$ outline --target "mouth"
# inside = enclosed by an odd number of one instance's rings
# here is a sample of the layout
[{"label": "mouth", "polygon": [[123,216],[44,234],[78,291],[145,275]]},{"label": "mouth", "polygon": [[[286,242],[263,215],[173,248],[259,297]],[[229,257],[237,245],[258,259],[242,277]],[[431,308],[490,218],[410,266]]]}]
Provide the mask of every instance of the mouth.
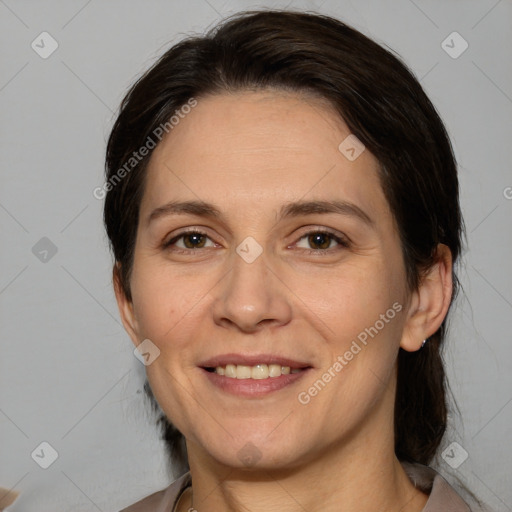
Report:
[{"label": "mouth", "polygon": [[256,354],[252,355],[230,354],[225,354],[208,359],[199,365],[203,369],[211,373],[229,378],[262,380],[269,378],[277,378],[282,375],[295,374],[312,367],[309,363],[295,360],[285,357],[269,354]]},{"label": "mouth", "polygon": [[210,367],[204,367],[203,369],[211,373],[235,379],[248,379],[261,380],[269,378],[276,378],[282,375],[294,374],[299,373],[308,368],[293,368],[285,365],[260,363],[252,366],[242,365],[228,364],[224,366]]},{"label": "mouth", "polygon": [[309,364],[285,358],[267,355],[251,356],[243,356],[232,354],[213,358],[199,365],[210,383],[224,391],[244,397],[259,397],[286,387],[300,379],[313,367]]}]

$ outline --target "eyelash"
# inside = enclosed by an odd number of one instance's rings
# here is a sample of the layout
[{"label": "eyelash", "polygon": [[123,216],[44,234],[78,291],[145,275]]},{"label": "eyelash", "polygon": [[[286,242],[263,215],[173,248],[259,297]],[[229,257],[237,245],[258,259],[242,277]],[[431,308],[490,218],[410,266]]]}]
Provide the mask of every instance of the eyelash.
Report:
[{"label": "eyelash", "polygon": [[301,249],[309,254],[321,255],[325,254],[329,254],[333,251],[340,248],[348,248],[350,245],[349,240],[345,237],[337,235],[330,231],[323,229],[313,229],[303,234],[295,243],[307,238],[312,235],[326,235],[336,242],[337,242],[338,246],[336,247],[324,249]]},{"label": "eyelash", "polygon": [[[180,233],[174,237],[163,244],[163,249],[169,249],[175,242],[188,235],[195,234],[204,236],[208,238],[207,234],[202,231],[195,229],[191,229]],[[179,248],[174,250],[178,252],[186,252],[195,251],[198,249],[185,249]]]},{"label": "eyelash", "polygon": [[[335,234],[325,229],[315,229],[305,233],[298,239],[296,243],[312,235],[319,234],[328,236],[333,240],[338,243],[340,247],[347,248],[351,245],[348,239]],[[206,233],[202,231],[194,229],[190,229],[177,235],[163,244],[163,248],[169,250],[174,243],[186,236],[194,234],[201,235],[209,239]],[[324,249],[301,249],[309,254],[313,254],[317,255],[330,253],[337,248],[336,247],[332,248]],[[176,252],[187,253],[199,250],[197,249],[190,249],[176,248],[178,249],[171,249]]]}]

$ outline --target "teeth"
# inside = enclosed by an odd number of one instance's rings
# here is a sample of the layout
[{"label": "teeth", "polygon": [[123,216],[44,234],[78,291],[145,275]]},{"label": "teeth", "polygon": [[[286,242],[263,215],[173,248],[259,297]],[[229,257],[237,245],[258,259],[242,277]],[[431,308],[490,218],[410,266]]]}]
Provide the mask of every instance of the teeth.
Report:
[{"label": "teeth", "polygon": [[252,367],[251,371],[251,375],[250,375],[252,379],[265,379],[269,377],[269,370],[268,365],[264,364],[260,364],[253,367]]},{"label": "teeth", "polygon": [[214,369],[216,374],[230,378],[243,379],[253,379],[258,380],[278,377],[283,375],[299,373],[303,369],[296,368],[292,369],[288,366],[283,366],[276,364],[258,364],[254,366],[227,364],[225,367],[219,366]]},{"label": "teeth", "polygon": [[268,366],[269,373],[269,377],[279,377],[282,373],[283,375],[283,369],[287,368],[276,364],[272,364]]},{"label": "teeth", "polygon": [[251,377],[251,367],[242,365],[237,365],[236,370],[236,378],[239,379],[250,379]]},{"label": "teeth", "polygon": [[236,378],[237,376],[237,368],[235,365],[229,364],[225,366],[225,376],[231,378]]}]

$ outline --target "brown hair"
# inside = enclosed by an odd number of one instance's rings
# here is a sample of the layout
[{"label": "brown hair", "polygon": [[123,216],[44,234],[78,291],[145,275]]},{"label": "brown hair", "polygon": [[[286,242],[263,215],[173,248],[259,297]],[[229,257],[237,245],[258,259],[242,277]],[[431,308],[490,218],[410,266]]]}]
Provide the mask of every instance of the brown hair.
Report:
[{"label": "brown hair", "polygon": [[[125,97],[108,142],[106,161],[106,178],[108,183],[136,150],[144,145],[157,127],[167,122],[176,111],[190,99],[223,92],[269,88],[309,92],[327,100],[380,163],[380,181],[399,230],[409,286],[413,290],[420,284],[422,273],[435,262],[437,244],[442,243],[449,247],[455,263],[461,251],[462,220],[459,204],[456,164],[449,138],[436,110],[413,75],[399,58],[356,30],[337,20],[326,16],[286,11],[258,11],[241,13],[225,21],[204,36],[189,38],[172,47],[133,86]],[[400,349],[398,357],[398,374],[395,410],[395,451],[398,459],[428,464],[436,453],[446,428],[447,411],[444,368],[441,353],[447,320],[420,351],[409,353]],[[150,152],[121,180],[109,189],[105,199],[104,220],[125,294],[130,298],[130,276],[137,229],[139,208],[144,189],[145,168],[150,157]],[[183,470],[187,469],[186,450],[183,436],[161,412],[159,420],[173,463]],[[146,381],[145,389],[155,409],[159,408]],[[454,293],[458,286],[454,274]]]}]

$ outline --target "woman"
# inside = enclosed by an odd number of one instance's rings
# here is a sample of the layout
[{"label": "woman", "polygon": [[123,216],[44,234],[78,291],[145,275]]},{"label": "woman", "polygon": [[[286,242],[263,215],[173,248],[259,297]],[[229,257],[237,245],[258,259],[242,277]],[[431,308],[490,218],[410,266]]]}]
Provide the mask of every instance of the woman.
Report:
[{"label": "woman", "polygon": [[163,411],[164,436],[174,458],[185,472],[173,485],[124,510],[293,511],[465,511],[470,509],[443,478],[427,467],[437,452],[446,427],[445,377],[440,352],[445,334],[446,317],[457,285],[453,269],[460,252],[462,226],[455,159],[443,124],[416,79],[396,57],[355,30],[332,18],[292,12],[271,11],[238,14],[204,37],[187,39],[172,48],[129,90],[108,142],[105,222],[115,258],[114,285],[122,320],[146,367],[149,394]]}]

